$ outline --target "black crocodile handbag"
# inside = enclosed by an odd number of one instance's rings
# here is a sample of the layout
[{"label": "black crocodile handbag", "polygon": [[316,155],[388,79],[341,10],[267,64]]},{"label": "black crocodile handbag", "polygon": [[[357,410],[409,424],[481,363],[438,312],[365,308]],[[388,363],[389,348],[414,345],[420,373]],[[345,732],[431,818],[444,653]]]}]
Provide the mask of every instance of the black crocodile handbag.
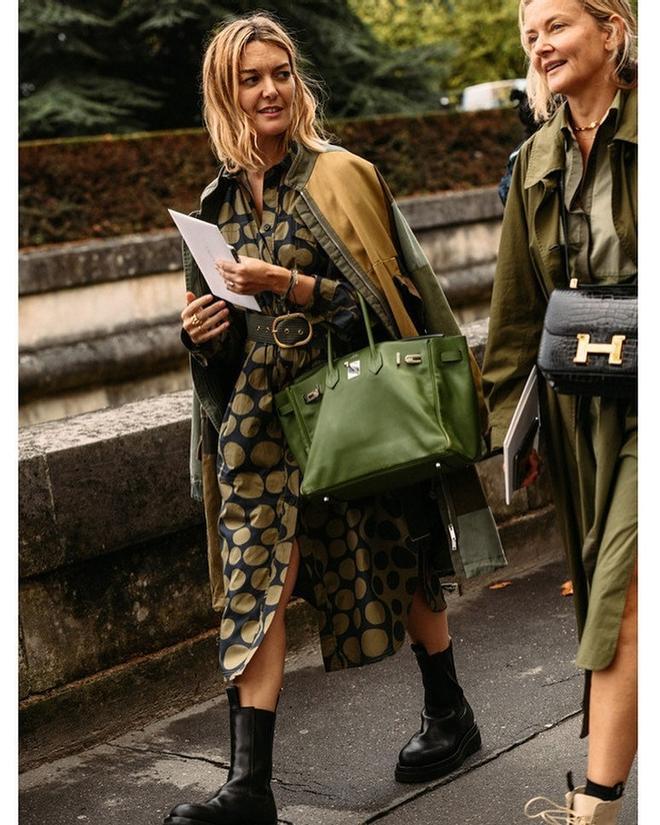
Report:
[{"label": "black crocodile handbag", "polygon": [[573,395],[624,398],[633,398],[637,391],[637,283],[603,285],[579,284],[577,279],[570,279],[566,240],[568,236],[563,184],[562,180],[558,189],[561,206],[560,210],[564,239],[562,246],[565,272],[570,285],[569,289],[556,289],[551,292],[546,310],[537,359],[537,365],[550,386],[558,393]]},{"label": "black crocodile handbag", "polygon": [[565,289],[556,289],[551,293],[545,316],[537,360],[538,367],[552,388],[558,393],[589,396],[633,398],[637,390],[637,284],[624,284],[609,286],[588,285]]}]

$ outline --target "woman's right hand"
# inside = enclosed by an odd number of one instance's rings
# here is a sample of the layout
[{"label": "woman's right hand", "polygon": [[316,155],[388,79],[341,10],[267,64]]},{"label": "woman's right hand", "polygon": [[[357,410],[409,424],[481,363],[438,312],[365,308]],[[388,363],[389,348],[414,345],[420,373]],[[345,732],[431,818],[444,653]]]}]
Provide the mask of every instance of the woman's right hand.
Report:
[{"label": "woman's right hand", "polygon": [[187,305],[181,313],[182,326],[193,343],[199,345],[216,338],[228,329],[230,324],[229,317],[229,310],[224,300],[216,300],[212,294],[203,295],[198,298],[191,292],[186,292]]}]

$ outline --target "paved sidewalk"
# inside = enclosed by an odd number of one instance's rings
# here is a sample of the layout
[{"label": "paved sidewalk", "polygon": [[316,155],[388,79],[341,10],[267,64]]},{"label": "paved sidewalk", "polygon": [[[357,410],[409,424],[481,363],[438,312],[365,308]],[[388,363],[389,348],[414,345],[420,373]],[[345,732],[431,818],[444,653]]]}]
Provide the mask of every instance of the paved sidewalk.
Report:
[{"label": "paved sidewalk", "polygon": [[[284,693],[279,707],[274,762],[274,787],[281,822],[293,825],[365,825],[376,821],[389,825],[520,825],[528,821],[521,812],[526,800],[540,793],[560,802],[565,790],[565,774],[570,768],[581,783],[585,765],[586,741],[578,738],[582,678],[573,665],[576,646],[572,599],[561,595],[560,588],[566,577],[563,562],[557,561],[527,573],[504,568],[500,575],[512,584],[495,590],[479,583],[462,597],[450,597],[450,625],[454,641],[457,670],[481,727],[483,746],[455,775],[424,785],[400,785],[392,778],[397,751],[417,727],[422,693],[414,658],[408,646],[395,656],[369,667],[326,675],[315,643],[311,642],[288,658]],[[177,802],[206,798],[225,780],[229,749],[225,695],[76,755],[34,769],[21,776],[21,825],[106,825],[161,825],[164,814]],[[636,825],[636,769],[629,782],[621,825]]]}]

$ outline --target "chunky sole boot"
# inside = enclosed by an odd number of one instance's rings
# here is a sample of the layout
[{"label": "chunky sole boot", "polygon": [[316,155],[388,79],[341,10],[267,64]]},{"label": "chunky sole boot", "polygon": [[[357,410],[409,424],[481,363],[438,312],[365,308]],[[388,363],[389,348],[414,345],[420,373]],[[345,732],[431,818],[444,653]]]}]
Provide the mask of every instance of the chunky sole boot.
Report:
[{"label": "chunky sole boot", "polygon": [[227,690],[230,710],[231,763],[227,781],[215,795],[205,802],[177,805],[165,819],[163,825],[277,825],[277,811],[270,784],[272,773],[272,753],[276,713],[252,707],[240,707],[237,688],[230,686]]},{"label": "chunky sole boot", "polygon": [[421,672],[424,688],[424,707],[421,714],[421,728],[400,751],[395,771],[395,780],[402,783],[422,783],[445,776],[457,768],[471,755],[481,749],[481,736],[471,708],[457,679],[451,643],[447,650],[431,655],[420,645],[412,645]]},{"label": "chunky sole boot", "polygon": [[401,783],[423,783],[447,775],[457,768],[472,754],[478,751],[481,747],[481,737],[476,722],[468,731],[458,745],[454,753],[440,760],[417,766],[402,764],[400,760],[395,769],[395,780]]}]

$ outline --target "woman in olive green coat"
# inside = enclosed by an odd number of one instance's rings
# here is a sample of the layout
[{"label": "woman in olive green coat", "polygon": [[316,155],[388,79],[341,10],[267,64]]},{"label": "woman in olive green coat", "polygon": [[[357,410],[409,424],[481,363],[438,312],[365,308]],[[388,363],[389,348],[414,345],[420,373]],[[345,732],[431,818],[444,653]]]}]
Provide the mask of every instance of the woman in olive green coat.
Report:
[{"label": "woman in olive green coat", "polygon": [[[628,0],[523,0],[520,5],[521,40],[529,57],[528,94],[538,120],[547,122],[520,150],[506,207],[491,308],[490,329],[484,364],[484,385],[491,417],[491,448],[500,448],[524,384],[535,363],[549,292],[568,285],[563,263],[558,184],[563,174],[568,222],[569,274],[583,282],[619,283],[636,281],[636,181],[637,163],[635,21]],[[530,819],[564,815],[567,823],[597,824],[614,823],[621,804],[620,797],[636,751],[636,683],[637,431],[636,402],[559,395],[543,384],[540,390],[546,453],[573,584],[580,642],[576,663],[587,672],[583,735],[590,734],[586,787],[568,792],[565,805],[547,809],[547,800],[525,808]]]}]

